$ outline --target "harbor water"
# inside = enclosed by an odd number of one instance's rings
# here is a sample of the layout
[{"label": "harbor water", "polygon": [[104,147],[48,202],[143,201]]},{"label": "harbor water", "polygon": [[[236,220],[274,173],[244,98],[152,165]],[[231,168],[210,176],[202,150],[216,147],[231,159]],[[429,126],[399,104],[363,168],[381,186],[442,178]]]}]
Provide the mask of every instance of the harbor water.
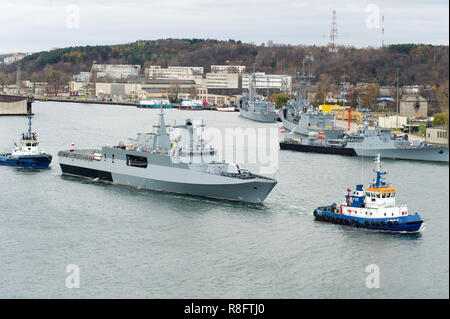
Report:
[{"label": "harbor water", "polygon": [[[387,178],[398,191],[397,202],[407,203],[410,212],[418,212],[424,220],[424,230],[418,234],[399,234],[369,231],[315,221],[312,212],[316,207],[342,201],[347,188],[371,182],[374,175],[372,159],[335,155],[304,153],[278,150],[278,169],[275,176],[278,183],[263,205],[253,205],[156,192],[60,175],[57,153],[74,143],[76,148],[96,148],[105,144],[114,145],[143,131],[149,131],[157,119],[158,110],[137,108],[130,106],[48,102],[34,102],[33,130],[37,131],[43,149],[55,157],[49,169],[31,170],[0,166],[0,298],[429,298],[449,298],[449,165],[410,161],[383,160],[383,168],[389,172]],[[186,117],[205,120],[207,126],[224,130],[231,127],[280,128],[282,123],[262,123],[250,121],[235,113],[204,111],[165,110],[167,123],[176,120],[179,125]],[[0,153],[9,152],[27,125],[26,117],[0,117]],[[68,265],[79,266],[80,288],[67,288]],[[379,289],[367,284],[370,269],[379,269]]]}]

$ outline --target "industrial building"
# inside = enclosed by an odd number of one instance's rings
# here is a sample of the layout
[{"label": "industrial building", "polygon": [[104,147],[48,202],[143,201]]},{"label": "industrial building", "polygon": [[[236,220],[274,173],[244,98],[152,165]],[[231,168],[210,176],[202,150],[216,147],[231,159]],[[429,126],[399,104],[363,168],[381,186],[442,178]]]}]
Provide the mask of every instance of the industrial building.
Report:
[{"label": "industrial building", "polygon": [[88,82],[90,79],[91,73],[89,72],[80,72],[79,74],[73,75],[73,77],[74,81],[81,82]]},{"label": "industrial building", "polygon": [[93,63],[91,70],[91,74],[96,73],[96,77],[99,78],[105,77],[109,77],[113,79],[120,79],[137,78],[139,75],[141,67],[140,65],[130,65],[108,64],[97,64]]},{"label": "industrial building", "polygon": [[[292,90],[292,77],[287,75],[283,75],[267,74],[264,72],[256,72],[255,75],[256,88],[263,89],[274,89],[280,92],[286,92],[290,93]],[[243,74],[242,77],[242,88],[246,88],[248,89],[252,80],[252,74]]]},{"label": "industrial building", "polygon": [[446,127],[442,126],[439,126],[435,127],[430,127],[426,128],[426,137],[425,135],[426,142],[432,143],[447,144],[448,144],[449,139],[448,138],[448,132]]},{"label": "industrial building", "polygon": [[418,94],[406,94],[401,98],[400,103],[400,114],[405,116],[410,119],[423,118],[421,119],[427,118],[428,112],[428,104],[427,100]]},{"label": "industrial building", "polygon": [[167,68],[161,68],[161,66],[150,66],[145,69],[145,77],[149,79],[162,79],[166,78],[171,79],[180,79],[187,78],[192,79],[196,76],[203,76],[203,67],[194,67],[186,66],[188,67],[178,66],[170,66]]},{"label": "industrial building", "polygon": [[211,73],[235,73],[242,74],[245,72],[246,68],[246,66],[234,65],[211,65]]},{"label": "industrial building", "polygon": [[196,84],[194,80],[159,79],[147,79],[145,80],[123,82],[117,81],[113,83],[100,82],[95,83],[95,95],[100,98],[123,98],[134,99],[157,98],[166,98],[170,97],[177,98],[181,95],[188,95],[192,97],[196,95]]},{"label": "industrial building", "polygon": [[22,96],[8,95],[0,95],[0,116],[4,116],[23,115],[32,114],[32,102],[30,98]]},{"label": "industrial building", "polygon": [[242,88],[242,75],[238,73],[215,73],[211,72],[206,74],[206,87],[209,88]]}]

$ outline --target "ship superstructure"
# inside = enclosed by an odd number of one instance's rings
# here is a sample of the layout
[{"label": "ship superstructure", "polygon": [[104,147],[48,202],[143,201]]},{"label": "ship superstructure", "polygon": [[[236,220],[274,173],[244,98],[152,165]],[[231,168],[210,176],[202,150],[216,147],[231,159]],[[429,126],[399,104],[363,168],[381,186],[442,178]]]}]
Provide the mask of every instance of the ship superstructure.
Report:
[{"label": "ship superstructure", "polygon": [[342,137],[344,130],[336,126],[335,114],[325,113],[318,109],[313,107],[308,101],[308,94],[312,75],[307,76],[305,72],[305,58],[303,61],[302,73],[299,77],[300,80],[294,101],[289,101],[284,107],[280,109],[279,114],[284,127],[292,133],[299,134],[306,137],[311,132],[322,132],[330,138],[338,138]]},{"label": "ship superstructure", "polygon": [[239,102],[239,107],[240,115],[245,118],[256,121],[260,122],[271,123],[275,123],[279,117],[275,111],[275,104],[268,101],[264,99],[264,97],[256,94],[256,77],[254,72],[250,84],[248,93],[243,93],[242,97]]}]

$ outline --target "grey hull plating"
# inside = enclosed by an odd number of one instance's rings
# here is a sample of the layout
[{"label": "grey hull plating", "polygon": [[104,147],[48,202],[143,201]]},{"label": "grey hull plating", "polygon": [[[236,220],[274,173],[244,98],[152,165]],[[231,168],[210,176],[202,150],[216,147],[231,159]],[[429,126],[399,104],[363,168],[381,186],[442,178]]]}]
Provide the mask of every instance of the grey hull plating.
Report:
[{"label": "grey hull plating", "polygon": [[245,118],[256,121],[260,122],[269,123],[274,123],[277,121],[277,117],[275,114],[271,114],[256,112],[247,111],[241,108],[240,111],[240,115]]},{"label": "grey hull plating", "polygon": [[307,136],[311,132],[324,132],[324,134],[330,138],[338,138],[342,136],[343,130],[339,128],[330,128],[314,126],[307,125],[308,121],[306,116],[303,116],[305,120],[300,122],[296,124],[286,119],[284,115],[284,109],[280,109],[279,116],[282,122],[284,127],[291,132],[304,136]]},{"label": "grey hull plating", "polygon": [[[125,185],[130,185],[147,189],[152,190],[191,195],[213,198],[256,203],[262,203],[268,195],[275,185],[275,183],[270,183],[258,181],[250,181],[246,183],[226,183],[231,181],[224,180],[223,184],[217,183],[212,184],[190,183],[165,181],[121,174],[112,173],[113,182]],[[226,179],[233,179],[224,177]]]},{"label": "grey hull plating", "polygon": [[[383,148],[369,149],[359,148],[353,147],[353,148],[358,156],[364,156],[373,157],[379,154],[384,158],[411,160],[433,161],[438,162],[449,162],[449,155],[448,148],[442,147],[420,147],[410,148],[400,149],[402,148],[394,149],[381,149]],[[351,148],[353,146],[347,146]]]},{"label": "grey hull plating", "polygon": [[[275,180],[255,175],[255,178],[243,179],[211,174],[193,170],[188,164],[180,163],[176,164],[172,163],[169,156],[133,152],[106,147],[101,150],[78,150],[79,154],[89,154],[98,153],[105,154],[104,160],[98,161],[80,160],[65,156],[70,151],[62,151],[58,154],[63,174],[72,175],[102,180],[116,184],[125,185],[159,191],[238,201],[254,203],[262,203],[277,183]],[[146,156],[150,164],[145,168],[127,166],[125,158],[127,154]]]}]

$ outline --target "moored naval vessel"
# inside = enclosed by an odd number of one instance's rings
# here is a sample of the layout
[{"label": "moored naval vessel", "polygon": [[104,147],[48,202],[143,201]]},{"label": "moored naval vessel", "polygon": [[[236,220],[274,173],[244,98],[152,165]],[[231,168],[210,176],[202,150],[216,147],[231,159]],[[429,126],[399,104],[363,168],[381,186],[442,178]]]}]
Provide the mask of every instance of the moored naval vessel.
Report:
[{"label": "moored naval vessel", "polygon": [[305,58],[303,61],[303,66],[298,89],[294,101],[290,101],[279,110],[279,115],[284,127],[292,133],[294,133],[306,136],[311,132],[322,132],[330,138],[336,138],[343,135],[344,129],[336,127],[335,114],[325,113],[320,110],[315,108],[308,102],[307,98],[310,85],[311,75],[307,76],[305,73]]},{"label": "moored naval vessel", "polygon": [[428,144],[417,140],[409,141],[407,134],[395,134],[390,129],[378,128],[369,128],[366,113],[364,113],[364,126],[355,132],[342,134],[336,138],[330,138],[323,132],[316,133],[311,131],[307,137],[294,137],[289,134],[285,135],[285,139],[280,142],[280,148],[305,152],[309,152],[373,157],[379,154],[384,158],[441,162],[449,162],[449,153],[448,146],[443,146]]},{"label": "moored naval vessel", "polygon": [[128,140],[126,144],[120,143],[116,146],[104,146],[100,149],[72,149],[61,151],[58,154],[61,169],[63,174],[90,178],[112,183],[137,187],[152,190],[192,195],[221,199],[254,203],[262,203],[277,183],[275,179],[255,174],[241,168],[236,164],[221,162],[217,161],[217,151],[213,147],[204,145],[204,140],[198,132],[205,129],[203,121],[199,126],[189,119],[183,125],[173,126],[172,130],[180,132],[175,138],[168,133],[162,108],[159,117],[159,122],[151,133],[138,133],[137,138]]},{"label": "moored naval vessel", "polygon": [[275,111],[275,105],[272,103],[264,99],[265,98],[256,94],[256,78],[254,73],[253,73],[251,82],[250,80],[249,90],[247,93],[243,93],[242,97],[239,102],[239,107],[240,115],[245,118],[256,121],[260,122],[271,123],[275,123],[279,117]]}]

